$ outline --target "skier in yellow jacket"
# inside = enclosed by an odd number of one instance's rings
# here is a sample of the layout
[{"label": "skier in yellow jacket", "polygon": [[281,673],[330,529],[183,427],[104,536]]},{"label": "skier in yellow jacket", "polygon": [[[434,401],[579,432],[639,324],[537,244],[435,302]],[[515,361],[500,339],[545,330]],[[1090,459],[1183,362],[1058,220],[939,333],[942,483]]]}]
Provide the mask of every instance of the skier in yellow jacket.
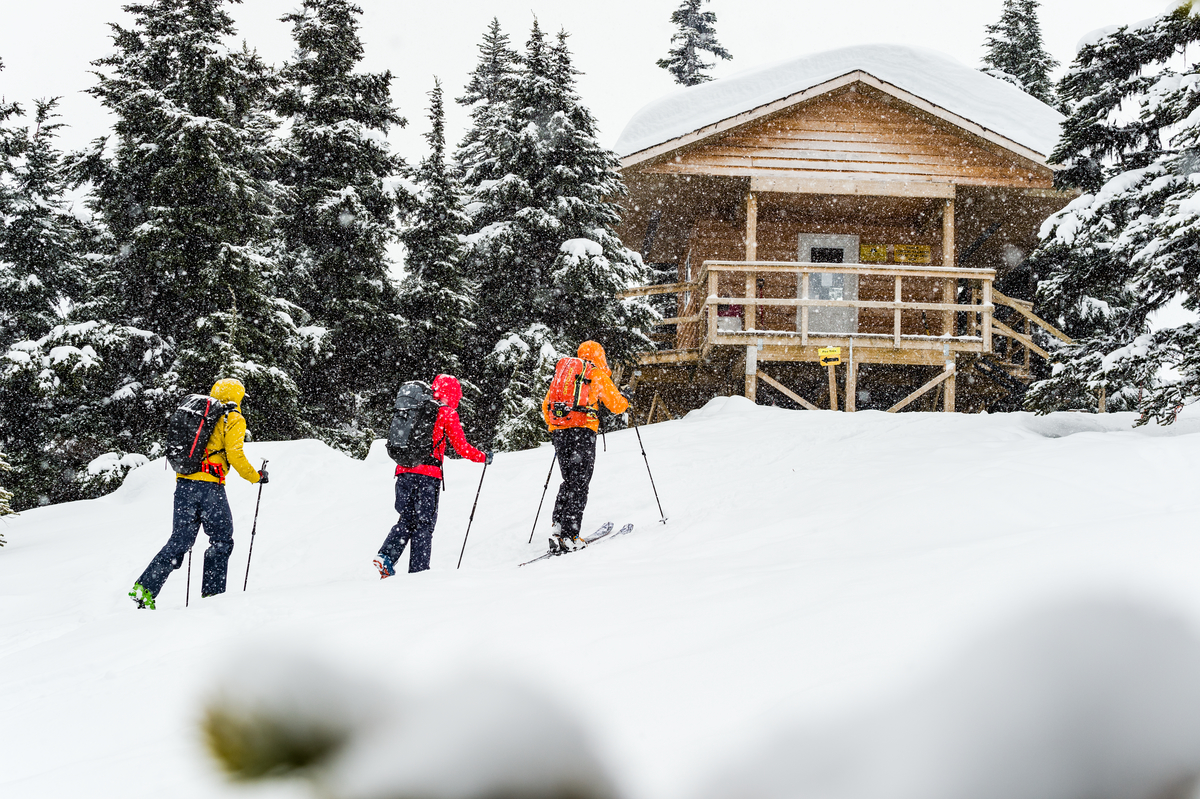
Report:
[{"label": "skier in yellow jacket", "polygon": [[206,445],[206,456],[199,471],[191,474],[178,474],[174,499],[173,528],[171,536],[138,579],[130,595],[139,606],[154,609],[154,601],[170,573],[182,565],[184,557],[195,543],[201,524],[210,542],[205,552],[201,595],[206,597],[225,592],[228,562],[233,548],[233,521],[224,486],[227,473],[234,468],[248,483],[269,482],[266,471],[255,470],[246,457],[243,450],[247,422],[240,411],[246,389],[238,379],[226,378],[216,381],[209,395],[222,402],[238,406],[219,420]]}]

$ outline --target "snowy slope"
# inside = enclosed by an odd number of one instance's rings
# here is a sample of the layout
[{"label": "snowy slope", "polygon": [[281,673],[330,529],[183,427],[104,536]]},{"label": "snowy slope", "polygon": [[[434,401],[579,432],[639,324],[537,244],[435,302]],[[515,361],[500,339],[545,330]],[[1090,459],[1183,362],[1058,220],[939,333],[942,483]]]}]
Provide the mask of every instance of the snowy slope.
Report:
[{"label": "snowy slope", "polygon": [[1004,81],[989,76],[934,50],[890,44],[871,44],[831,50],[741,72],[726,78],[677,90],[643,107],[627,124],[614,148],[619,156],[627,156],[856,71],[862,71],[928,101],[1043,155],[1048,155],[1057,142],[1064,117],[1049,106]]},{"label": "snowy slope", "polygon": [[369,562],[392,521],[390,461],[378,445],[365,463],[349,459],[315,442],[249,444],[251,461],[270,457],[272,481],[264,490],[248,593],[240,590],[256,489],[234,478],[229,486],[237,528],[229,594],[199,601],[197,559],[191,607],[184,609],[185,574],[172,575],[154,612],[135,612],[123,593],[168,535],[173,478],[158,461],[134,471],[121,489],[107,498],[32,511],[3,524],[8,541],[0,560],[0,797],[308,796],[296,783],[256,790],[226,785],[199,746],[196,721],[202,699],[226,664],[256,647],[285,658],[298,651],[403,692],[421,692],[471,668],[512,675],[547,692],[584,721],[625,792],[634,797],[689,796],[713,772],[732,767],[773,730],[843,716],[905,692],[943,667],[977,633],[1050,600],[1093,595],[1140,600],[1200,621],[1196,485],[1200,474],[1200,416],[1186,413],[1173,428],[1130,430],[1132,417],[791,412],[733,398],[716,400],[688,417],[641,431],[670,522],[661,526],[633,431],[612,434],[599,456],[585,528],[607,520],[637,523],[635,533],[567,557],[516,569],[544,545],[545,521],[533,546],[526,544],[551,450],[499,455],[487,475],[462,570],[454,570],[481,467],[457,460],[449,465],[431,572],[380,582]]}]

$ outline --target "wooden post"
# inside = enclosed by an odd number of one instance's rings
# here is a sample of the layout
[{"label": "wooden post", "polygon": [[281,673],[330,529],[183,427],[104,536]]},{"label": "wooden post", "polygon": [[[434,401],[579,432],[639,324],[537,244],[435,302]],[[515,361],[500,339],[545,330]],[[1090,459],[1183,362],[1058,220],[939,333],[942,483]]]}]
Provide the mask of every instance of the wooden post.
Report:
[{"label": "wooden post", "polygon": [[830,401],[830,409],[834,411],[838,411],[838,398],[835,369],[837,369],[833,364],[828,366]]},{"label": "wooden post", "polygon": [[846,397],[845,401],[846,411],[852,413],[856,411],[857,376],[858,364],[854,362],[851,348],[851,358],[847,365],[846,382]]},{"label": "wooden post", "polygon": [[[897,308],[894,311],[894,346],[898,349],[901,343],[901,333],[902,313],[901,309]],[[894,301],[898,304],[902,302],[902,276],[898,275],[895,278],[895,290]]]},{"label": "wooden post", "polygon": [[[757,196],[752,192],[748,192],[746,201],[745,260],[749,262],[757,261]],[[756,330],[757,305],[748,304],[743,307],[743,330]],[[755,299],[757,294],[757,277],[755,272],[747,272],[745,280],[746,294],[746,299]]]},{"label": "wooden post", "polygon": [[1099,389],[1098,400],[1098,412],[1102,414],[1106,412],[1106,385],[1101,385]]},{"label": "wooden post", "polygon": [[[711,344],[712,340],[716,337],[717,329],[717,313],[718,309],[716,304],[706,305],[708,320],[708,328],[707,343]],[[719,273],[714,270],[710,269],[708,276],[708,298],[714,298],[718,295]]]},{"label": "wooden post", "polygon": [[955,391],[956,369],[955,361],[948,361],[946,364],[946,371],[950,373],[945,382],[944,405],[945,412],[952,413],[955,411]]},{"label": "wooden post", "polygon": [[[808,342],[809,316],[809,307],[806,305],[801,308],[801,346],[807,346]],[[801,298],[806,300],[809,298],[810,278],[810,273],[804,271],[801,275]]]},{"label": "wooden post", "polygon": [[992,311],[990,307],[992,304],[992,289],[993,287],[991,279],[984,279],[982,289],[982,302],[985,307],[981,314],[982,320],[982,348],[984,353],[991,353],[992,349]]},{"label": "wooden post", "polygon": [[758,374],[757,361],[757,347],[752,345],[746,347],[745,382],[745,396],[752,402],[756,402],[757,374]]},{"label": "wooden post", "polygon": [[[955,202],[953,198],[947,198],[945,202],[945,207],[943,217],[943,247],[942,266],[947,267],[955,267]],[[956,295],[957,279],[947,279],[944,284],[943,297],[943,303],[952,304],[957,301]],[[944,335],[951,336],[956,335],[956,314],[952,311],[945,311],[944,316]]]}]

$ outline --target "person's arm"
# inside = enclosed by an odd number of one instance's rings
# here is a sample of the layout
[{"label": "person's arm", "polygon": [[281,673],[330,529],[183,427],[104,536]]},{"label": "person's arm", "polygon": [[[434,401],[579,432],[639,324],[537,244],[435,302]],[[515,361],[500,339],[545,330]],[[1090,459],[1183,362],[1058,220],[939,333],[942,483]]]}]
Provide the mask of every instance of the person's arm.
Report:
[{"label": "person's arm", "polygon": [[226,415],[225,446],[225,456],[231,467],[237,470],[244,479],[251,483],[258,483],[261,478],[258,470],[254,469],[244,454],[244,441],[246,430],[246,421],[240,412],[233,411]]},{"label": "person's arm", "polygon": [[614,414],[624,413],[629,407],[629,402],[619,391],[608,374],[597,370],[593,374],[593,385],[597,387],[597,395],[600,401]]},{"label": "person's arm", "polygon": [[456,452],[461,456],[475,462],[485,462],[487,455],[467,442],[457,411],[448,408],[444,408],[443,428],[446,439],[453,447]]}]

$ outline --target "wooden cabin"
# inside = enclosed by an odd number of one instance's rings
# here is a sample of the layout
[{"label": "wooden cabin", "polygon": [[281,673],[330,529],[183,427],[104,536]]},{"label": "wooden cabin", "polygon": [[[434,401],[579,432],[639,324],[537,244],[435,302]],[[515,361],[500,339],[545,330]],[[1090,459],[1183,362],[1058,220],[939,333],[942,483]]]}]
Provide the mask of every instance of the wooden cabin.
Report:
[{"label": "wooden cabin", "polygon": [[[664,276],[659,284],[631,289],[622,296],[652,296],[665,317],[653,336],[658,346],[630,365],[638,410],[655,420],[682,413],[719,394],[742,393],[754,401],[812,408],[900,410],[905,407],[976,411],[1015,403],[1045,357],[1042,336],[1066,337],[1032,312],[1032,280],[1025,262],[1044,220],[1071,199],[1053,188],[1053,168],[1046,163],[1063,119],[1056,111],[1012,86],[931,51],[887,45],[845,48],[682,90],[646,107],[630,123],[616,146],[629,192],[620,235]],[[841,365],[824,366],[832,348]]]}]

